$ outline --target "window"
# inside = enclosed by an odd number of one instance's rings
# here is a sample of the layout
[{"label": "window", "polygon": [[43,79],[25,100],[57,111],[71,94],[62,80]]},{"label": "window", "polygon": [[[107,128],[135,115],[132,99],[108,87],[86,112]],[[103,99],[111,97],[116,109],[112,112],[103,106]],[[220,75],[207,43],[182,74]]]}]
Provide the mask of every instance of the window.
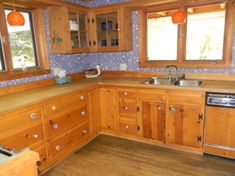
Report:
[{"label": "window", "polygon": [[[38,65],[36,48],[35,43],[35,39],[33,29],[32,16],[30,12],[25,12],[21,11],[21,14],[24,16],[25,20],[25,25],[23,26],[11,26],[7,24],[8,33],[10,44],[10,48],[13,66],[13,69],[24,69],[28,68],[37,67]],[[5,16],[7,16],[12,10],[5,9]]]},{"label": "window", "polygon": [[9,26],[6,20],[7,16],[12,10],[7,7],[3,7],[1,4],[0,8],[1,12],[0,14],[1,24],[0,28],[1,34],[1,38],[0,63],[0,80],[7,80],[36,75],[50,73],[49,68],[47,50],[47,45],[45,27],[43,11],[42,9],[17,9],[25,18],[25,26]]},{"label": "window", "polygon": [[141,67],[163,67],[169,64],[174,64],[180,67],[199,68],[225,68],[231,66],[233,37],[235,18],[235,5],[231,3],[227,3],[213,4],[213,3],[205,5],[199,1],[198,4],[188,3],[186,8],[187,14],[187,19],[185,24],[178,25],[172,24],[171,17],[174,11],[178,8],[177,4],[171,4],[170,8],[165,5],[159,6],[154,9],[154,7],[148,8],[142,11],[139,16],[140,24],[140,28],[139,32],[141,33],[139,39],[140,50],[139,59]]}]

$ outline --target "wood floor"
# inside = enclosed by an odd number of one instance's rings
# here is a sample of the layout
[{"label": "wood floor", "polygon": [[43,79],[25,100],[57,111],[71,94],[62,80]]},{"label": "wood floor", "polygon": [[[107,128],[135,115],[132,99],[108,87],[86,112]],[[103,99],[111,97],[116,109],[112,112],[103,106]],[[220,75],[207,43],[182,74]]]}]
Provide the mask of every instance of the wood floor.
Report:
[{"label": "wood floor", "polygon": [[150,145],[118,138],[104,135],[101,135],[65,160],[43,175],[46,176],[235,176],[235,161],[212,156],[203,156],[181,152]]}]

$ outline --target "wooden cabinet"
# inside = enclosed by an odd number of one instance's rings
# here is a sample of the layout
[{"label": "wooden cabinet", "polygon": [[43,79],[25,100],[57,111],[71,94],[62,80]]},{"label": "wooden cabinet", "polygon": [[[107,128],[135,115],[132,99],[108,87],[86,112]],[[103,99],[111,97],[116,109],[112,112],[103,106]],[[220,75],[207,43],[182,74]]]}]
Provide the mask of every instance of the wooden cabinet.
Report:
[{"label": "wooden cabinet", "polygon": [[206,107],[206,113],[205,134],[205,139],[204,150],[206,153],[210,153],[222,156],[230,157],[231,158],[235,158],[235,129],[234,131],[235,123],[235,109],[231,108],[215,107],[210,106]]},{"label": "wooden cabinet", "polygon": [[139,121],[140,132],[140,136],[146,138],[155,140],[163,143],[165,140],[165,102],[166,92],[163,90],[155,90],[139,89],[138,92],[139,97],[138,99],[139,113],[138,117]]},{"label": "wooden cabinet", "polygon": [[93,50],[98,51],[123,51],[132,50],[132,20],[131,11],[130,9],[121,7],[121,8],[114,9],[94,8],[91,13],[91,21],[93,22],[91,27],[93,28],[93,35],[91,35],[91,38],[93,38]]},{"label": "wooden cabinet", "polygon": [[112,88],[102,88],[100,89],[101,111],[101,127],[103,131],[111,132],[112,133],[116,132],[117,128],[117,122],[116,111],[117,107],[116,96],[116,90]]},{"label": "wooden cabinet", "polygon": [[118,88],[117,92],[118,110],[118,122],[119,126],[118,130],[119,134],[123,135],[127,135],[136,136],[137,134],[137,94],[136,89],[128,88]]},{"label": "wooden cabinet", "polygon": [[196,149],[201,150],[203,141],[203,137],[204,115],[204,94],[200,92],[192,91],[168,91],[168,99],[166,113],[166,143],[181,146],[190,147]]},{"label": "wooden cabinet", "polygon": [[[14,109],[14,111],[8,112],[5,114],[1,115],[0,120],[0,144],[4,147],[11,150],[13,149],[17,151],[18,152],[23,149],[25,148],[29,148],[34,151],[38,152],[40,147],[45,149],[45,138],[43,126],[43,120],[42,109],[40,106],[36,105],[29,105],[31,106],[23,107],[20,109]],[[41,160],[43,165],[39,167],[39,170],[44,170],[47,165],[47,154],[45,153],[44,152],[43,157],[39,158],[44,160]]]},{"label": "wooden cabinet", "polygon": [[53,53],[75,53],[88,52],[89,48],[88,41],[88,27],[87,20],[88,22],[87,12],[85,11],[79,11],[74,9],[70,9],[66,7],[60,7],[57,6],[48,8],[49,22],[50,41],[52,54]]}]

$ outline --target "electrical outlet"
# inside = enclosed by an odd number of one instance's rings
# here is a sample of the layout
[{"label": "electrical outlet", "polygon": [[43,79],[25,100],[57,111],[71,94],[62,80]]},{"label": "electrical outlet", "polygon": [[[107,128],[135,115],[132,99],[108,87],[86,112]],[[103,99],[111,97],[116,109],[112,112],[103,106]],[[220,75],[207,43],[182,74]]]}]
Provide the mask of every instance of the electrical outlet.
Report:
[{"label": "electrical outlet", "polygon": [[127,65],[123,63],[124,64],[120,64],[120,70],[124,71],[127,70]]}]

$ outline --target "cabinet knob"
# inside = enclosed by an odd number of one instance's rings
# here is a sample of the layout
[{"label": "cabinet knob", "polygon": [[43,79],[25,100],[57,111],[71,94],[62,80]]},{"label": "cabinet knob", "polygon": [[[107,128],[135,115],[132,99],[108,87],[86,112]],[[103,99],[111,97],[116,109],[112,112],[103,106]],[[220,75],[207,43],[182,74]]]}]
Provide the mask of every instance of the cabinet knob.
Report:
[{"label": "cabinet knob", "polygon": [[36,113],[34,111],[33,114],[32,112],[30,116],[31,118],[32,119],[36,119],[37,117]]},{"label": "cabinet knob", "polygon": [[162,111],[162,107],[160,106],[158,106],[157,109],[158,111]]},{"label": "cabinet knob", "polygon": [[125,110],[127,110],[130,109],[126,106],[122,108]]},{"label": "cabinet knob", "polygon": [[126,96],[128,95],[128,92],[124,92],[123,95]]},{"label": "cabinet knob", "polygon": [[62,150],[61,149],[61,146],[59,145],[58,145],[54,148],[58,151]]},{"label": "cabinet knob", "polygon": [[127,125],[125,125],[125,128],[128,129],[130,127]]},{"label": "cabinet knob", "polygon": [[59,127],[59,125],[57,124],[52,124],[53,129],[58,129]]},{"label": "cabinet knob", "polygon": [[83,94],[81,97],[80,95],[80,100],[84,101],[85,100],[85,96]]},{"label": "cabinet knob", "polygon": [[174,107],[170,107],[169,110],[169,111],[173,113],[177,111],[176,110]]},{"label": "cabinet knob", "polygon": [[86,115],[86,111],[82,111],[80,114],[82,115],[80,116],[85,116]]},{"label": "cabinet knob", "polygon": [[56,110],[56,106],[54,105],[50,108],[54,111]]},{"label": "cabinet knob", "polygon": [[89,132],[85,129],[82,131],[82,136],[83,136]]},{"label": "cabinet knob", "polygon": [[34,138],[36,139],[40,136],[38,134],[34,134],[33,137]]}]

